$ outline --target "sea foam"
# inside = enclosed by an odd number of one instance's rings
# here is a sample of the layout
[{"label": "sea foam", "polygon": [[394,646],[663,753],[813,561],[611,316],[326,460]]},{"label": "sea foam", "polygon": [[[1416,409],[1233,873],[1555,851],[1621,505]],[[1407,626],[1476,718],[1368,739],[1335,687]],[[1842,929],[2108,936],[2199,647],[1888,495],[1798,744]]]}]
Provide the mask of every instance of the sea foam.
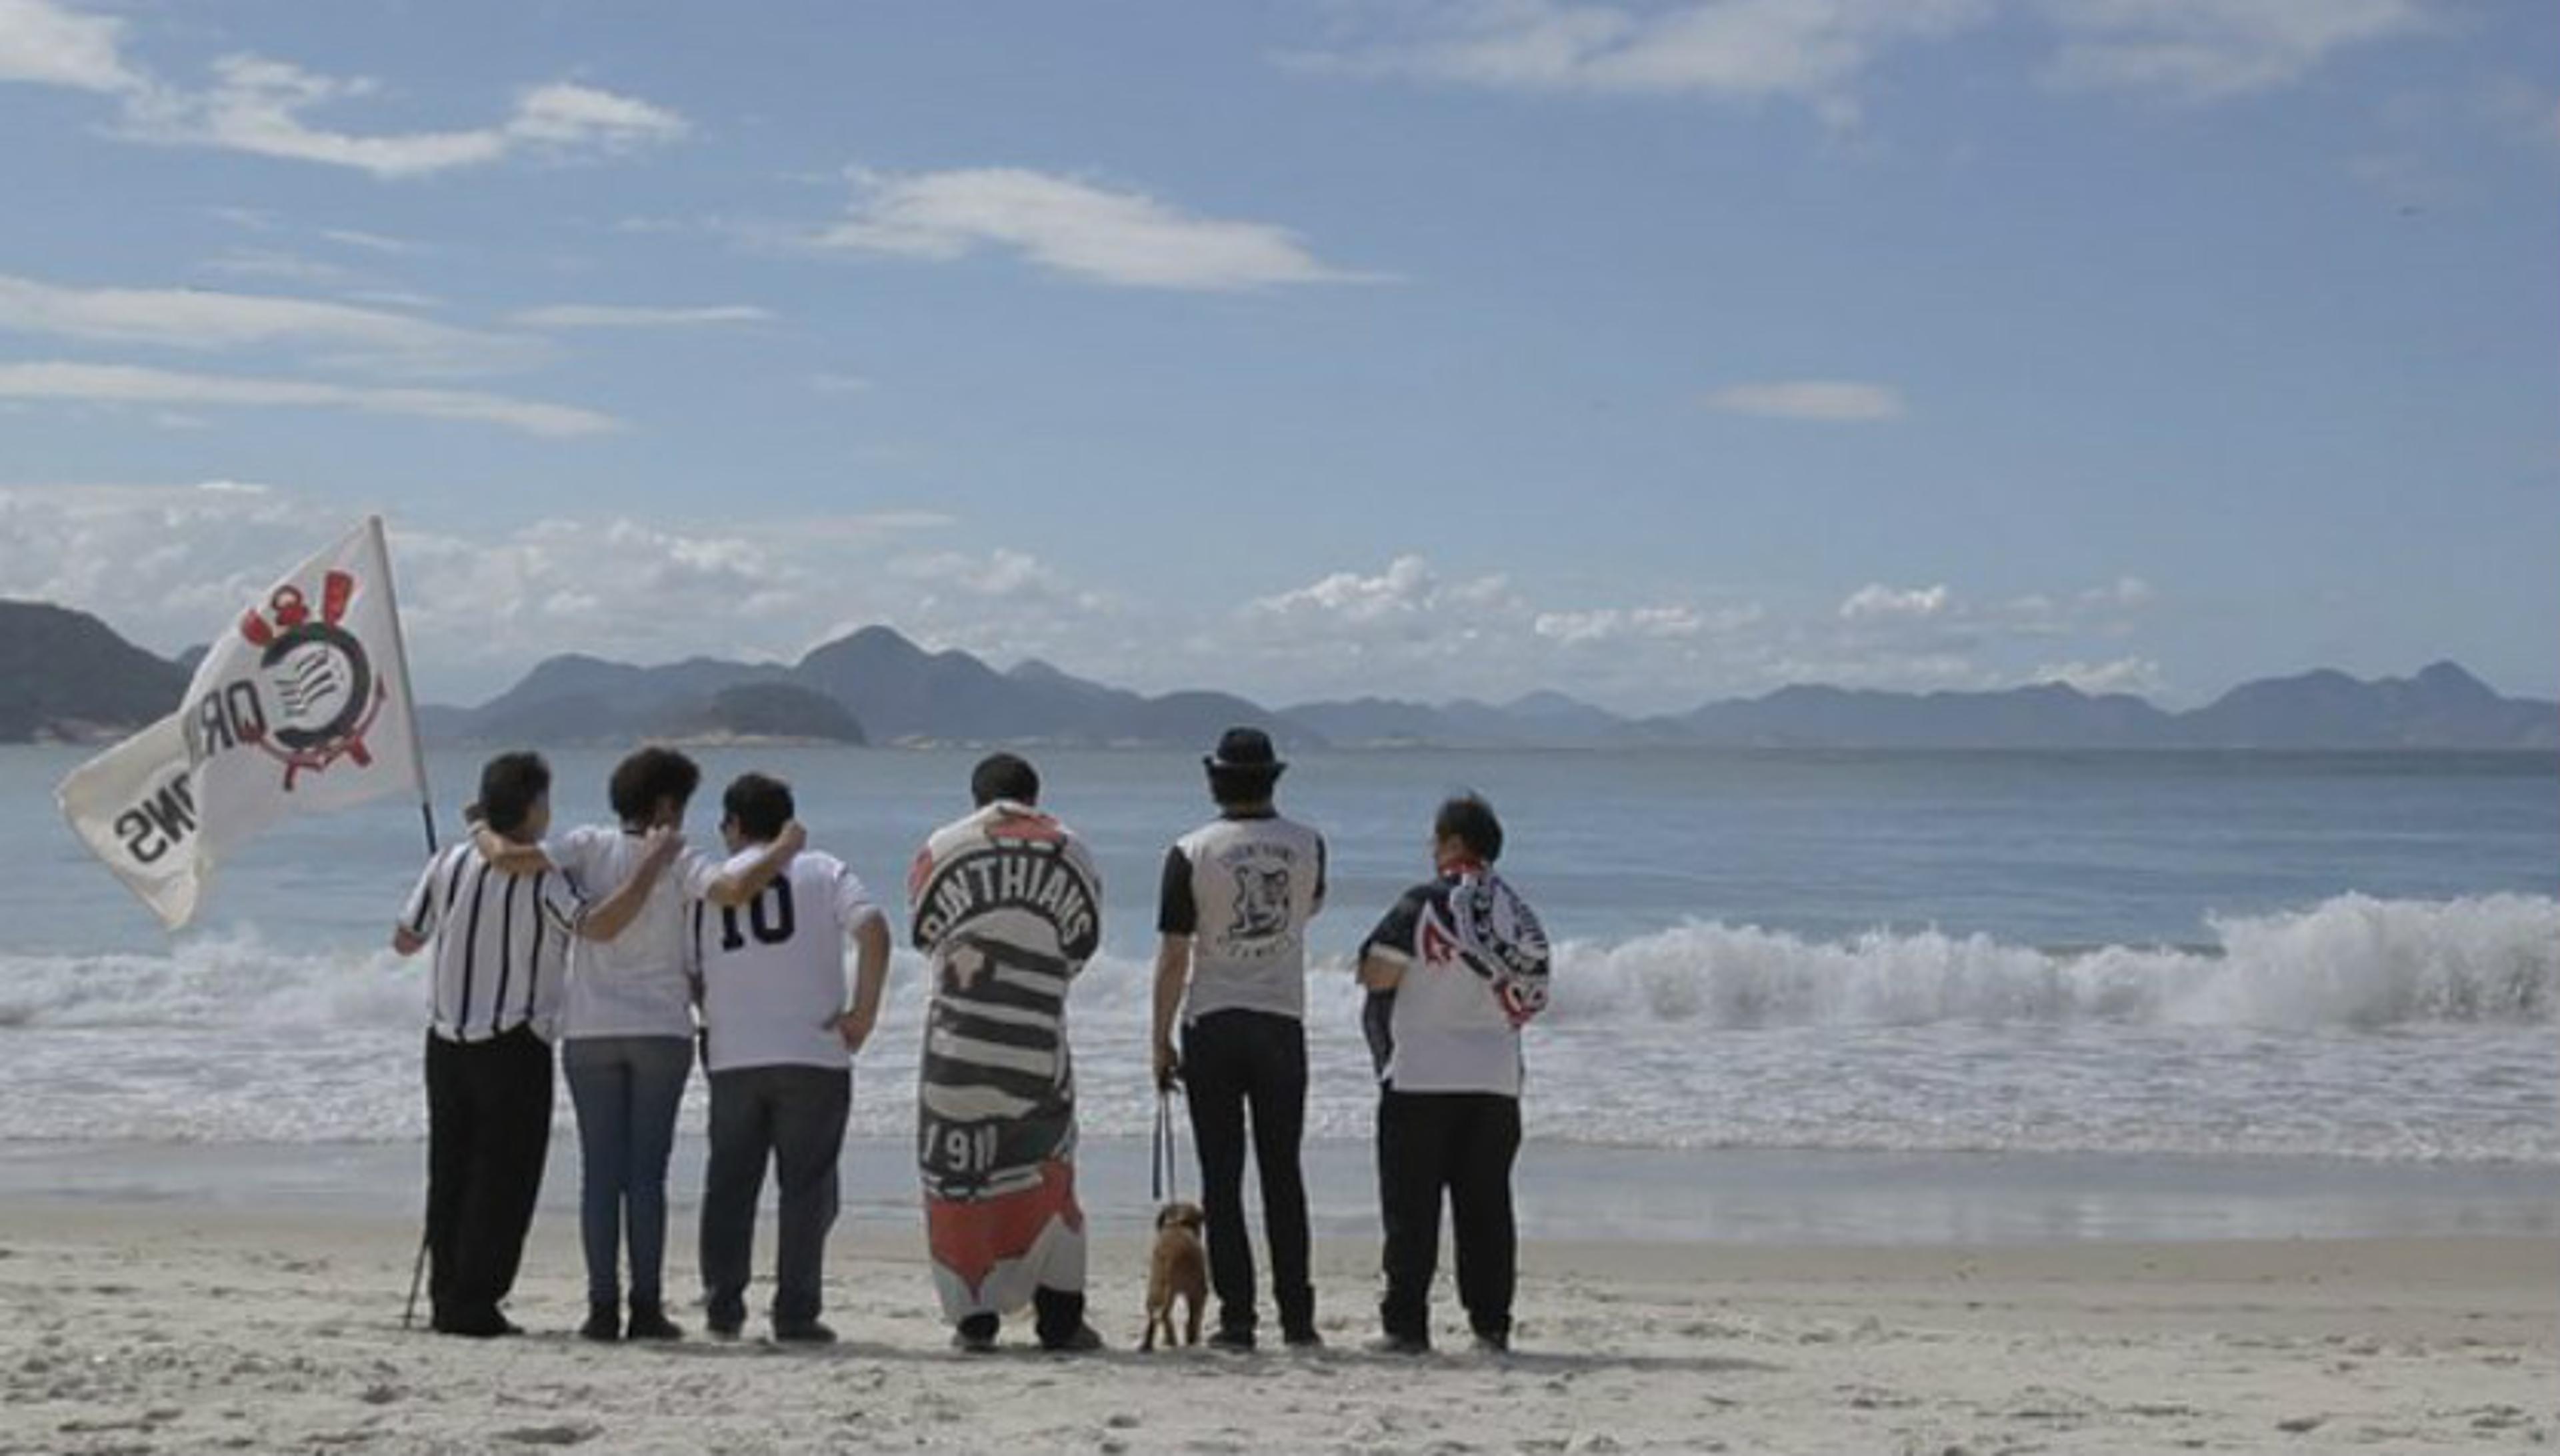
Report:
[{"label": "sea foam", "polygon": [[[1718,1028],[2085,1021],[2296,1030],[2372,1029],[2426,1023],[2550,1025],[2560,1004],[2560,898],[2504,894],[2437,901],[2383,900],[2350,893],[2296,912],[2208,918],[2209,944],[2051,949],[1932,930],[1880,930],[1829,941],[1754,926],[1700,921],[1614,942],[1570,941],[1557,947],[1552,1025],[1692,1022]],[[424,1008],[423,961],[403,961],[379,948],[289,953],[249,928],[180,939],[167,953],[0,955],[0,1031],[41,1027],[392,1026],[417,1024]],[[1142,957],[1103,954],[1078,983],[1071,1007],[1084,1024],[1145,1015],[1153,969]],[[1359,998],[1339,957],[1311,971],[1311,1014],[1350,1009]],[[894,963],[892,1005],[914,994],[922,973],[919,958],[901,951]]]}]

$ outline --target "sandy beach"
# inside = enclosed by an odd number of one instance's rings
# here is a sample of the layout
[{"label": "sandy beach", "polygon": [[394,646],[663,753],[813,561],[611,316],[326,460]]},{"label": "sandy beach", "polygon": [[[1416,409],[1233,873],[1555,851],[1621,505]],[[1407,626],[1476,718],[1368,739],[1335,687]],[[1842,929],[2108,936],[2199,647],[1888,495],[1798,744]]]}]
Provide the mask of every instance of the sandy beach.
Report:
[{"label": "sandy beach", "polygon": [[[0,1209],[0,1452],[342,1451],[372,1453],[523,1450],[790,1452],[836,1450],[1507,1452],[1668,1451],[1927,1453],[2540,1449],[2560,1427],[2560,1240],[2538,1236],[1861,1248],[1543,1241],[1525,1248],[1519,1351],[1506,1359],[1445,1352],[1419,1361],[1363,1354],[1374,1245],[1339,1238],[1319,1245],[1325,1353],[1137,1353],[1142,1246],[1126,1233],[1098,1240],[1093,1313],[1115,1348],[1098,1357],[1045,1357],[1017,1329],[994,1358],[951,1354],[933,1312],[916,1229],[847,1223],[832,1250],[829,1316],[846,1343],[816,1352],[746,1340],[599,1348],[569,1334],[583,1308],[570,1222],[543,1218],[512,1308],[528,1337],[478,1344],[400,1328],[413,1235],[401,1218],[363,1213],[317,1215],[12,1197]],[[1464,1349],[1443,1290],[1443,1350]]]}]

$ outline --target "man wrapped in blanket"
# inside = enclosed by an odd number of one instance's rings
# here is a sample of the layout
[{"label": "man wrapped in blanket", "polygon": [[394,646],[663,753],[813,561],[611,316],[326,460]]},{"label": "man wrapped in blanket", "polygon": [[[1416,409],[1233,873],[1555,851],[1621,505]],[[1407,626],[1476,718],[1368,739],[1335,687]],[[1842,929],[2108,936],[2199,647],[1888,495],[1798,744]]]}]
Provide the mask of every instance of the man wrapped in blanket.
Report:
[{"label": "man wrapped in blanket", "polygon": [[979,763],[971,777],[975,812],[934,832],[915,860],[909,882],[912,943],[930,959],[930,993],[920,1073],[918,1151],[934,1282],[957,1348],[978,1353],[994,1349],[1003,1316],[1031,1307],[1040,1347],[1054,1351],[1099,1350],[1101,1338],[1084,1320],[1085,1225],[1074,1192],[1075,1111],[1065,1004],[1069,984],[1100,943],[1099,874],[1083,844],[1061,823],[1036,809],[1040,784],[1031,764],[1016,755],[998,752]]}]

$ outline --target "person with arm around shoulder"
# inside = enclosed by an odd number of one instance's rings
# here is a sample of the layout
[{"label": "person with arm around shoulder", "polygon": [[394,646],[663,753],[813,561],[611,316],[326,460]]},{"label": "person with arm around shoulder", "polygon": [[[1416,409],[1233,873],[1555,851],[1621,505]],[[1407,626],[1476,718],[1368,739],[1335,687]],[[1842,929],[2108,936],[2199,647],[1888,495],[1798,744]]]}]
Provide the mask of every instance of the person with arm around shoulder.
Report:
[{"label": "person with arm around shoulder", "polygon": [[[501,1310],[516,1280],[544,1169],[553,1109],[553,1039],[569,940],[588,914],[561,875],[511,876],[495,870],[469,836],[433,855],[409,895],[391,943],[404,957],[431,947],[430,1012],[423,1066],[429,1117],[425,1239],[433,1331],[482,1339],[521,1333]],[[475,813],[492,835],[516,847],[537,843],[550,824],[550,768],[537,753],[511,751],[485,763]]]},{"label": "person with arm around shoulder", "polygon": [[1262,729],[1228,728],[1203,764],[1218,817],[1179,839],[1166,855],[1159,897],[1159,942],[1153,1000],[1153,1062],[1160,1088],[1180,1080],[1187,1096],[1199,1161],[1211,1282],[1219,1309],[1211,1347],[1235,1352],[1254,1349],[1257,1322],[1253,1254],[1242,1204],[1242,1179],[1249,1145],[1262,1195],[1275,1300],[1285,1345],[1302,1349],[1321,1345],[1310,1273],[1310,1239],[1301,1155],[1307,1085],[1305,1030],[1306,924],[1324,906],[1327,849],[1320,833],[1277,812],[1273,791],[1285,767]]},{"label": "person with arm around shoulder", "polygon": [[[685,844],[680,831],[701,772],[690,756],[671,748],[647,744],[620,759],[607,783],[615,824],[578,826],[534,845],[511,845],[483,828],[474,836],[483,856],[503,871],[537,875],[557,869],[590,898],[613,887],[637,886],[629,915],[592,911],[572,954],[563,1007],[560,1060],[580,1136],[580,1238],[587,1272],[588,1316],[578,1334],[592,1341],[681,1339],[683,1331],[665,1313],[663,1289],[667,1174],[681,1103],[696,1052],[692,954],[683,882],[721,868]],[[763,890],[799,845],[786,838],[716,890],[732,903]],[[622,1233],[629,1232],[629,1315],[622,1319]]]},{"label": "person with arm around shoulder", "polygon": [[1442,803],[1431,831],[1434,877],[1406,891],[1360,948],[1358,976],[1370,993],[1362,1017],[1380,1082],[1376,1149],[1383,1231],[1382,1334],[1371,1349],[1414,1355],[1430,1350],[1429,1295],[1437,1264],[1442,1199],[1450,1205],[1459,1291],[1479,1351],[1509,1350],[1517,1272],[1517,1233],[1510,1180],[1520,1142],[1521,1028],[1546,1007],[1549,977],[1548,941],[1532,909],[1494,869],[1504,847],[1503,827],[1490,804],[1471,793]]},{"label": "person with arm around shoulder", "polygon": [[[761,891],[741,903],[722,903],[713,892],[780,846],[800,839],[789,786],[764,774],[747,773],[728,784],[720,829],[729,859],[701,867],[687,883],[703,973],[704,1057],[710,1087],[709,1142],[699,1241],[707,1326],[719,1338],[736,1338],[743,1324],[758,1201],[769,1163],[778,1186],[775,1278],[770,1310],[773,1337],[781,1342],[829,1344],[837,1337],[821,1319],[825,1243],[839,1211],[839,1165],[852,1094],[852,1060],[877,1026],[890,949],[885,918],[852,871],[830,854],[797,852]],[[848,986],[847,943],[854,963]]]}]

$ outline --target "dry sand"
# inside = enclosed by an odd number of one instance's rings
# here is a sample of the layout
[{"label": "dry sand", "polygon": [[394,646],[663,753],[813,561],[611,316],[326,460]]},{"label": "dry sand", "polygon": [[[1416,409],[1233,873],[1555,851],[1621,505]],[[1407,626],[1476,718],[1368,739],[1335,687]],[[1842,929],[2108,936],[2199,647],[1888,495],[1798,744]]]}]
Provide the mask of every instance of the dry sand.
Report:
[{"label": "dry sand", "polygon": [[[1536,1244],[1525,1249],[1517,1355],[1365,1356],[1374,1247],[1319,1245],[1326,1353],[1138,1353],[1140,1247],[1106,1239],[1097,1250],[1094,1317],[1116,1348],[1097,1357],[1044,1357],[1012,1328],[1000,1356],[956,1356],[932,1312],[916,1227],[843,1227],[832,1254],[829,1316],[847,1343],[817,1351],[700,1338],[672,1347],[597,1347],[572,1337],[583,1296],[569,1219],[545,1217],[512,1308],[531,1336],[479,1344],[400,1328],[414,1232],[395,1219],[281,1217],[22,1198],[0,1208],[0,1452],[175,1452],[899,1451],[1778,1452],[2532,1451],[2560,1433],[2560,1239],[2486,1238],[1917,1249],[1775,1248],[1745,1245]],[[680,1231],[671,1285],[683,1287],[690,1251]],[[1462,1345],[1443,1289],[1443,1346]]]}]

